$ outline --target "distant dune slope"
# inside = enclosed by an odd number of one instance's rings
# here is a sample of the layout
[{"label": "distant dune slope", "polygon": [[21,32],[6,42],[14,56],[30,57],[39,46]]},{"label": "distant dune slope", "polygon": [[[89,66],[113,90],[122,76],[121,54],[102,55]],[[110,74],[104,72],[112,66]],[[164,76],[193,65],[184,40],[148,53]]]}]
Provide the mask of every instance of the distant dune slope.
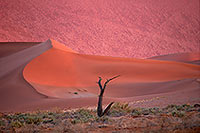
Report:
[{"label": "distant dune slope", "polygon": [[51,38],[65,44],[70,48],[79,53],[95,55],[101,55],[121,57],[129,57],[144,58],[167,54],[189,52],[199,52],[200,50],[199,44],[200,40],[200,19],[199,15],[200,5],[199,0],[135,0],[58,0],[24,0],[19,1],[15,0],[0,0],[0,21],[0,41],[25,42],[43,42],[50,38]]},{"label": "distant dune slope", "polygon": [[196,53],[182,53],[166,55],[157,56],[149,58],[147,59],[160,60],[173,61],[182,62],[195,64],[199,64],[200,66],[200,52]]},{"label": "distant dune slope", "polygon": [[[159,61],[147,59],[121,58],[100,56],[86,55],[76,53],[70,49],[59,43],[55,41],[51,40],[53,47],[39,56],[32,60],[25,68],[23,74],[26,80],[30,83],[40,92],[46,95],[56,97],[71,97],[73,92],[73,91],[80,90],[80,94],[84,94],[87,96],[94,96],[96,89],[93,88],[97,86],[96,82],[101,75],[104,78],[110,78],[116,75],[122,75],[117,79],[112,82],[124,89],[122,90],[128,92],[132,90],[131,84],[136,83],[155,82],[159,82],[177,80],[185,79],[190,78],[200,78],[200,66],[196,65],[189,64],[176,62],[164,61]],[[146,91],[142,91],[142,93]]]}]

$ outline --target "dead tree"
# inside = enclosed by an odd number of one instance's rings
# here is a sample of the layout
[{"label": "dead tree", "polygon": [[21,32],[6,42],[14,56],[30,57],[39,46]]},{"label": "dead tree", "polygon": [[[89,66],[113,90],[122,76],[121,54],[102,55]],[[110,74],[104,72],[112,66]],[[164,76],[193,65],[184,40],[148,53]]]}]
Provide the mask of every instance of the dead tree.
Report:
[{"label": "dead tree", "polygon": [[114,102],[112,102],[108,105],[104,111],[103,111],[102,107],[103,95],[107,84],[112,80],[120,76],[121,75],[119,75],[114,77],[110,79],[109,79],[105,82],[103,86],[102,85],[101,83],[102,79],[103,78],[99,77],[99,81],[97,82],[99,86],[100,90],[99,100],[98,101],[97,114],[100,118],[101,117],[107,113],[111,107]]}]

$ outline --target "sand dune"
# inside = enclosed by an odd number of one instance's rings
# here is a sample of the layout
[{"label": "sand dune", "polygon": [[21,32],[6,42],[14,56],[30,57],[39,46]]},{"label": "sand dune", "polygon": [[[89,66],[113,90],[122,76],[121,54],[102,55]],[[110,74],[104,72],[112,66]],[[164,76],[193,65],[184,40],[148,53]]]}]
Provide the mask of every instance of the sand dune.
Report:
[{"label": "sand dune", "polygon": [[154,56],[174,53],[193,52],[199,52],[200,33],[199,32],[200,27],[199,6],[199,0],[169,0],[165,1],[159,0],[101,0],[97,1],[85,0],[64,0],[54,1],[28,0],[24,1],[2,0],[0,2],[1,7],[0,10],[1,17],[0,30],[0,40],[5,42],[10,41],[17,42],[21,41],[42,42],[50,38],[51,38],[65,44],[79,53],[86,54],[136,58],[145,58]]},{"label": "sand dune", "polygon": [[[200,102],[199,82],[200,74],[200,66],[195,64],[200,64],[199,49],[200,34],[199,29],[199,0],[187,1],[189,0],[171,0],[165,1],[153,0],[150,2],[147,0],[138,0],[134,1],[128,0],[102,0],[100,1],[82,0],[40,1],[41,0],[15,1],[7,0],[5,1],[0,1],[1,8],[0,9],[1,19],[0,28],[0,41],[4,44],[7,42],[14,42],[3,45],[0,44],[0,111],[19,111],[41,109],[47,109],[55,107],[68,108],[91,106],[95,106],[97,102],[97,98],[99,91],[96,81],[100,75],[104,80],[120,74],[121,76],[110,83],[105,93],[104,102],[106,104],[111,101],[128,101],[135,106],[161,106],[165,104],[178,103],[191,103]],[[68,47],[53,40],[45,41],[50,37],[64,44]],[[32,42],[45,42],[40,44],[36,43],[21,43],[25,41]],[[156,101],[155,97],[166,97]],[[172,53],[184,53],[182,54],[168,55]],[[117,57],[129,57],[127,58],[115,58]],[[152,57],[152,56],[162,55],[158,57]]]},{"label": "sand dune", "polygon": [[[67,48],[66,47],[60,48],[62,45],[52,40],[53,47],[49,50],[44,53],[31,61],[25,68],[23,73],[26,80],[30,83],[40,92],[46,95],[54,97],[58,97],[67,98],[74,88],[75,90],[85,88],[81,93],[88,93],[88,95],[97,94],[96,91],[92,90],[97,87],[96,82],[99,76],[106,78],[110,78],[116,75],[122,75],[117,79],[112,83],[122,87],[124,91],[128,92],[133,88],[132,83],[158,82],[165,81],[178,80],[190,78],[198,78],[200,75],[200,67],[195,65],[187,64],[176,62],[162,61],[148,60],[129,58],[103,57],[102,56],[84,55],[75,53]],[[93,89],[86,89],[88,88],[93,88]]]},{"label": "sand dune", "polygon": [[[35,110],[39,108],[42,109],[47,109],[57,107],[63,107],[68,108],[75,107],[79,107],[95,105],[96,103],[96,97],[81,99],[83,98],[71,99],[56,99],[48,98],[47,96],[40,93],[34,88],[25,80],[24,79],[23,74],[23,70],[27,63],[28,64],[34,57],[38,56],[51,47],[52,47],[51,42],[50,40],[35,46],[28,48],[30,46],[22,46],[20,49],[18,45],[13,42],[14,43],[8,43],[12,45],[1,46],[5,48],[0,50],[5,52],[5,53],[0,59],[0,111],[2,112],[6,111],[7,112],[14,111],[14,112],[18,111],[22,111]],[[109,102],[106,98],[105,101]],[[9,51],[8,53],[4,51]],[[23,48],[25,47],[28,49]],[[28,43],[25,44],[28,45]]]},{"label": "sand dune", "polygon": [[[56,107],[67,108],[72,108],[90,106],[95,106],[97,103],[97,98],[99,91],[96,81],[98,80],[98,75],[105,79],[120,74],[121,76],[110,83],[107,88],[104,99],[104,105],[111,101],[124,101],[129,102],[134,106],[162,106],[167,104],[176,103],[181,104],[187,102],[193,103],[200,101],[199,96],[199,83],[197,80],[200,76],[200,66],[191,64],[167,61],[161,61],[148,59],[121,58],[102,56],[97,56],[80,54],[53,40],[48,40],[48,41],[20,51],[18,51],[10,55],[0,58],[0,111],[23,111],[39,109],[48,109]],[[160,100],[154,99],[156,98],[160,98]]]},{"label": "sand dune", "polygon": [[23,50],[27,48],[29,48],[42,42],[0,42],[0,58],[13,54],[19,51]]},{"label": "sand dune", "polygon": [[170,54],[167,55],[157,56],[149,58],[149,59],[158,60],[174,61],[178,62],[182,62],[196,64],[200,64],[200,53],[196,52],[198,53],[184,53],[172,54],[168,55]]},{"label": "sand dune", "polygon": [[[32,46],[32,47],[7,56],[2,58],[0,58],[0,84],[0,110],[3,109],[13,109],[13,111],[16,106],[20,106],[25,103],[36,101],[39,99],[37,98],[45,97],[47,97],[43,95],[38,93],[29,83],[25,81],[22,74],[23,70],[27,63],[37,56],[38,56],[51,47],[50,42],[51,41],[47,41],[47,42],[39,44],[40,45]],[[17,45],[15,45],[16,47],[20,47]]]}]

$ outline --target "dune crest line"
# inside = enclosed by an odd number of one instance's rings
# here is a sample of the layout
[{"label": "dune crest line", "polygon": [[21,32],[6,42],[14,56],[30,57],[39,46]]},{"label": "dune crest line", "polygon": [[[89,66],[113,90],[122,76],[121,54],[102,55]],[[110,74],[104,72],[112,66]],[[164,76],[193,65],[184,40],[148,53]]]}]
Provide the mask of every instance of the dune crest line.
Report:
[{"label": "dune crest line", "polygon": [[[118,74],[122,75],[120,79],[113,83],[119,85],[125,84],[135,83],[160,82],[193,78],[200,78],[199,70],[200,72],[200,66],[196,65],[177,62],[165,61],[154,60],[146,59],[124,58],[104,56],[88,55],[80,54],[68,48],[62,44],[55,41],[51,40],[52,44],[52,48],[35,58],[28,64],[26,66],[23,72],[24,78],[31,84],[35,87],[37,91],[48,96],[60,98],[64,98],[79,97],[79,95],[73,95],[73,91],[79,91],[80,97],[89,96],[93,96],[97,95],[96,90],[93,89],[96,87],[96,77],[101,76],[106,78]],[[124,85],[123,88],[127,92],[130,88],[130,86],[128,87]],[[110,88],[112,89],[112,85]]]},{"label": "dune crest line", "polygon": [[[122,58],[100,56],[84,55],[76,52],[53,40],[46,40],[48,41],[36,45],[36,43],[26,46],[31,43],[24,43],[21,49],[15,42],[7,44],[2,43],[1,47],[6,48],[1,50],[3,54],[0,58],[0,112],[9,111],[27,111],[39,109],[50,109],[55,107],[66,108],[74,108],[90,106],[96,106],[97,103],[99,90],[95,80],[100,76],[106,79],[116,74],[121,74],[120,79],[112,82],[108,87],[105,93],[103,104],[108,104],[113,101],[116,102],[127,102],[140,101],[143,99],[151,99],[154,97],[163,97],[165,98],[139,103],[135,102],[132,106],[139,107],[162,106],[173,103],[181,104],[188,103],[195,103],[199,102],[199,66],[182,63],[167,61],[157,61],[150,59],[140,60],[142,59]],[[27,73],[33,76],[29,82],[23,74]],[[41,82],[33,82],[34,79],[37,75],[41,77],[37,78]],[[190,56],[190,61],[193,61],[193,56]],[[183,57],[182,60],[189,60]],[[122,74],[118,72],[124,72]]]}]

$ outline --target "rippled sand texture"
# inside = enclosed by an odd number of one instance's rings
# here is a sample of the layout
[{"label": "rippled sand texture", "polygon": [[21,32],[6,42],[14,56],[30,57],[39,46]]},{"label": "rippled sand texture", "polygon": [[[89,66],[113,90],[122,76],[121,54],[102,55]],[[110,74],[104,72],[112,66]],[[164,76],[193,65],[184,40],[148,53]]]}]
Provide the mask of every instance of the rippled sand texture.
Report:
[{"label": "rippled sand texture", "polygon": [[0,31],[0,41],[20,41],[43,42],[50,38],[51,38],[65,44],[70,48],[79,53],[98,55],[145,58],[159,55],[175,53],[190,52],[199,52],[200,50],[199,44],[200,40],[199,23],[200,23],[199,10],[199,0],[169,0],[165,1],[161,0],[102,0],[97,1],[87,0],[64,0],[54,1],[50,0],[46,1],[36,0],[17,1],[9,0],[1,0],[0,3],[1,6],[0,11],[1,16]]}]

